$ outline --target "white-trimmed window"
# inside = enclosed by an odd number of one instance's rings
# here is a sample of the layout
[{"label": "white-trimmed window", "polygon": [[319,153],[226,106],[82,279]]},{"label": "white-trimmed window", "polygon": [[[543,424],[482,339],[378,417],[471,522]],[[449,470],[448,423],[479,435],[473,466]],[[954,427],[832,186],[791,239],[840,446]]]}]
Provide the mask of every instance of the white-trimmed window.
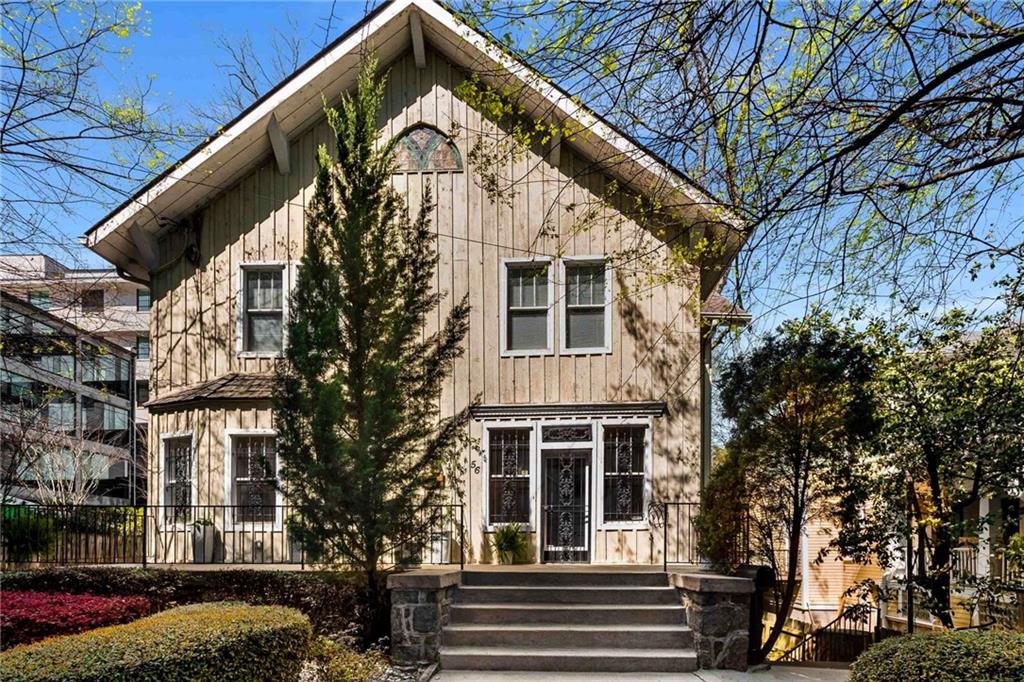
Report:
[{"label": "white-trimmed window", "polygon": [[580,258],[567,258],[562,261],[562,275],[563,289],[560,297],[562,301],[561,350],[567,353],[611,353],[611,272],[605,257],[584,257]]},{"label": "white-trimmed window", "polygon": [[278,471],[277,437],[275,432],[270,431],[228,432],[227,470],[229,474],[227,481],[229,486],[226,497],[232,507],[232,523],[273,523],[278,521],[278,496],[276,486]]},{"label": "white-trimmed window", "polygon": [[530,466],[532,454],[532,443],[533,427],[513,428],[488,428],[488,476],[487,523],[492,526],[507,523],[518,523],[529,526],[531,519],[531,475]]},{"label": "white-trimmed window", "polygon": [[166,435],[162,437],[163,481],[162,491],[163,517],[166,522],[188,522],[192,520],[193,493],[195,486],[195,479],[193,441],[191,433]]},{"label": "white-trimmed window", "polygon": [[642,425],[608,426],[603,428],[603,522],[609,524],[642,522],[644,518],[644,505],[646,493],[647,427]]},{"label": "white-trimmed window", "polygon": [[238,343],[238,353],[253,355],[278,355],[284,350],[284,336],[287,317],[287,289],[286,285],[287,269],[285,263],[276,262],[272,263],[243,263],[240,268]]},{"label": "white-trimmed window", "polygon": [[501,321],[502,355],[533,355],[552,353],[553,324],[551,308],[552,280],[550,259],[508,260],[503,263],[501,298],[502,314]]}]

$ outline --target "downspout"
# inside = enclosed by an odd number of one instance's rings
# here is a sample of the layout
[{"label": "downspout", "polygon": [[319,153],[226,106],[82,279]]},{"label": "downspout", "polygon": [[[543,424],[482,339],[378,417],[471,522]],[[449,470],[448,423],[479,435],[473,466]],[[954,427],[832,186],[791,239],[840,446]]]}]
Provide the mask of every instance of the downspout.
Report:
[{"label": "downspout", "polygon": [[714,327],[702,323],[701,344],[700,350],[701,358],[700,382],[701,386],[700,400],[701,406],[701,433],[700,444],[701,466],[701,496],[703,499],[703,492],[710,478],[712,467],[711,426],[712,397],[711,388],[711,379],[712,345],[711,338]]},{"label": "downspout", "polygon": [[808,524],[804,523],[801,532],[802,536],[801,549],[801,595],[802,607],[807,615],[810,611],[809,592],[810,562],[809,555],[809,535],[807,525]]}]

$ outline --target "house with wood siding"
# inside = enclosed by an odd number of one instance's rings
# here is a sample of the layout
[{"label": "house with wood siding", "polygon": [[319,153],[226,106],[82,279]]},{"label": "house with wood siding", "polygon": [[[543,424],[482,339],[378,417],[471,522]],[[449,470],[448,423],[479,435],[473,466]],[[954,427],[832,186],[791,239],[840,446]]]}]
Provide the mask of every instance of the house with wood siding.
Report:
[{"label": "house with wood siding", "polygon": [[[287,513],[270,480],[276,472],[275,427],[270,401],[273,369],[285,346],[289,295],[302,256],[305,213],[312,191],[316,148],[334,144],[321,105],[353,87],[365,48],[372,47],[387,77],[386,110],[379,123],[385,139],[399,138],[395,185],[415,211],[429,183],[436,201],[433,219],[440,259],[436,283],[446,302],[424,332],[433,332],[451,304],[468,294],[472,309],[466,347],[442,393],[442,415],[452,414],[480,396],[469,428],[477,444],[465,451],[465,479],[455,494],[467,538],[441,547],[447,557],[458,548],[468,562],[491,562],[488,536],[503,523],[518,522],[530,534],[533,557],[537,562],[653,563],[693,556],[692,532],[667,533],[657,502],[697,503],[710,460],[709,331],[715,324],[741,322],[747,317],[718,294],[722,274],[740,246],[740,223],[693,182],[467,27],[441,6],[427,0],[396,0],[377,9],[191,153],[88,231],[84,244],[152,290],[149,500],[169,510],[158,519],[158,528],[179,522],[174,507],[207,505],[215,525],[281,530]],[[551,140],[501,161],[504,176],[515,180],[506,198],[488,192],[474,147],[509,133],[459,95],[461,83],[475,77],[496,87],[515,87],[527,116],[580,132]],[[656,230],[636,219],[634,196],[652,199],[668,217]],[[672,276],[647,277],[623,252],[649,254]],[[719,243],[715,256],[679,260],[677,243]],[[256,532],[226,551],[252,557],[263,536]],[[584,230],[574,211],[596,205]],[[269,512],[239,512],[245,504]]]}]

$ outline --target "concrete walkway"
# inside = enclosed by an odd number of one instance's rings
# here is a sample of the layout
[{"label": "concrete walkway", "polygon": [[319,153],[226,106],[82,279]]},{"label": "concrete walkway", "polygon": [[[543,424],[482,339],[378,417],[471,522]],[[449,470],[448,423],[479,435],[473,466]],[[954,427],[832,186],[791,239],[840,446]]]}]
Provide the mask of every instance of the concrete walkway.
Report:
[{"label": "concrete walkway", "polygon": [[845,669],[815,668],[799,666],[775,666],[770,669],[750,672],[718,671],[704,670],[692,673],[671,674],[653,673],[556,673],[534,672],[509,672],[441,671],[430,680],[433,682],[537,682],[550,680],[560,682],[623,682],[634,680],[641,682],[842,682],[848,679],[849,671]]}]

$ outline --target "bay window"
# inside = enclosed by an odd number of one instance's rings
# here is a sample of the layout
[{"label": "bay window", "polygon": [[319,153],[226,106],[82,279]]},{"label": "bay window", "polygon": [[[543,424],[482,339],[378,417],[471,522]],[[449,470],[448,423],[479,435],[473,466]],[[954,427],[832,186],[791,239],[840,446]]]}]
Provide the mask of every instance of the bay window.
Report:
[{"label": "bay window", "polygon": [[532,428],[492,428],[488,432],[488,524],[513,523],[530,524],[530,469]]}]

